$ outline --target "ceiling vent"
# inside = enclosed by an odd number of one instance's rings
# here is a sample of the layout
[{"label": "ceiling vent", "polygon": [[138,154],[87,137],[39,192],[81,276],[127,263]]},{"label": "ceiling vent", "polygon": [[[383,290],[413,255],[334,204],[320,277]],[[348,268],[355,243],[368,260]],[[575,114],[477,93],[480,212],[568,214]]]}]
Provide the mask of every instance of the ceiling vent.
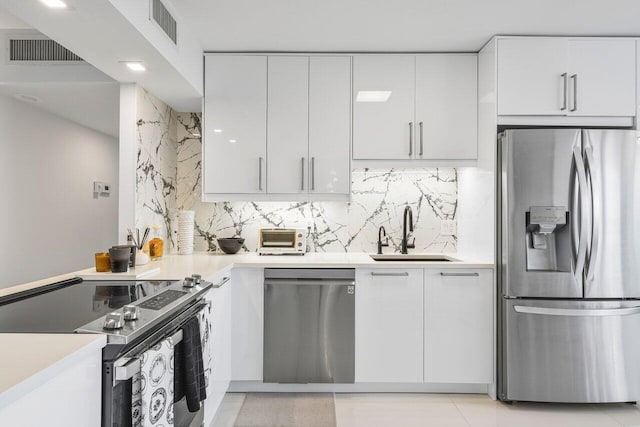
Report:
[{"label": "ceiling vent", "polygon": [[83,59],[53,40],[44,38],[9,38],[9,62],[81,62]]},{"label": "ceiling vent", "polygon": [[177,22],[163,3],[159,0],[151,0],[152,8],[152,16],[153,20],[157,23],[163,32],[171,39],[173,43],[177,45]]}]

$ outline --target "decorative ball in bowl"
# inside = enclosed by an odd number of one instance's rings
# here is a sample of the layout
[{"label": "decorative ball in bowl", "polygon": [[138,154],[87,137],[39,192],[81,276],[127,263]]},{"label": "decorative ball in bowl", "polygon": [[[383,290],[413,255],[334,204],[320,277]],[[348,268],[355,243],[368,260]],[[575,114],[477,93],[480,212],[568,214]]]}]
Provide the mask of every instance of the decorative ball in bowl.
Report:
[{"label": "decorative ball in bowl", "polygon": [[244,242],[245,238],[237,238],[218,238],[217,241],[220,248],[224,253],[229,254],[236,254],[241,248]]}]

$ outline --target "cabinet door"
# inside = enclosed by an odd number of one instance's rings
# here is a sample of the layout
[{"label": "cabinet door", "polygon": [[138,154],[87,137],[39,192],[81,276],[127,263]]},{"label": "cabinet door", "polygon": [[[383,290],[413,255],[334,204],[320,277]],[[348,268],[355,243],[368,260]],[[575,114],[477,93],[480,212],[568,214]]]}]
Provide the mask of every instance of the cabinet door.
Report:
[{"label": "cabinet door", "polygon": [[356,323],[355,327],[356,341],[356,355],[355,372],[356,382],[380,382],[417,383],[423,381],[423,277],[421,269],[396,270],[392,269],[357,269],[356,274]]},{"label": "cabinet door", "polygon": [[[208,374],[210,379],[207,385],[207,397],[204,406],[204,425],[211,425],[217,411],[228,389],[231,377],[231,290],[232,284],[228,280],[222,287],[210,290],[205,297],[210,304],[210,308],[204,308],[211,311],[211,335],[209,339],[212,362],[212,370]],[[216,278],[215,282],[221,282],[224,278]]]},{"label": "cabinet door", "polygon": [[234,268],[232,276],[233,285],[231,289],[231,316],[232,320],[231,331],[231,342],[232,354],[231,377],[232,381],[263,381],[263,362],[264,294],[263,290],[264,274],[262,269],[245,268],[247,269]]},{"label": "cabinet door", "polygon": [[630,39],[570,39],[569,44],[569,78],[570,100],[569,111],[571,115],[586,116],[635,116],[636,56],[635,41]]},{"label": "cabinet door", "polygon": [[310,58],[309,81],[309,147],[310,165],[309,188],[311,193],[323,193],[350,194],[350,172],[351,108],[351,59],[347,57],[327,57],[319,56]]},{"label": "cabinet door", "polygon": [[568,40],[563,38],[508,38],[498,40],[498,63],[497,67],[498,83],[498,115],[565,115],[567,110],[568,102],[566,98],[565,75],[568,69]]},{"label": "cabinet door", "polygon": [[267,84],[267,56],[206,55],[205,61],[204,133],[203,168],[204,193],[258,193],[265,190],[266,130]]},{"label": "cabinet door", "polygon": [[306,171],[308,160],[308,144],[309,130],[308,126],[309,56],[268,56],[268,98],[267,121],[267,150],[268,154],[267,177],[267,189],[269,193],[291,194],[307,192]]},{"label": "cabinet door", "polygon": [[424,301],[425,308],[424,325],[424,381],[428,383],[493,383],[494,316],[493,289],[493,278],[491,270],[472,271],[468,270],[425,270],[425,284]]},{"label": "cabinet door", "polygon": [[416,156],[420,159],[477,159],[477,54],[432,54],[430,55],[417,55],[416,62]]},{"label": "cabinet door", "polygon": [[354,128],[353,133],[353,159],[412,159],[414,155],[413,133],[412,129],[415,113],[414,105],[415,95],[415,55],[359,55],[353,57]]}]

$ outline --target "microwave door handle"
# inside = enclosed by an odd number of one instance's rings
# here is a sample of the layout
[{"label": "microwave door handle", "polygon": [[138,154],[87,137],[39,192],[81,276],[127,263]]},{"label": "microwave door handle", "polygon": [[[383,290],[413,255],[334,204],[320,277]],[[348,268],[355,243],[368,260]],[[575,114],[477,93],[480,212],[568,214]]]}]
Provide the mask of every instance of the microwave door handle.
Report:
[{"label": "microwave door handle", "polygon": [[578,204],[578,211],[574,218],[579,218],[579,231],[578,247],[575,262],[575,269],[574,274],[576,281],[581,281],[585,267],[587,243],[587,223],[583,220],[582,216],[587,214],[587,181],[584,161],[580,151],[580,147],[576,145],[573,149],[573,158],[578,180],[578,193],[579,197]]}]

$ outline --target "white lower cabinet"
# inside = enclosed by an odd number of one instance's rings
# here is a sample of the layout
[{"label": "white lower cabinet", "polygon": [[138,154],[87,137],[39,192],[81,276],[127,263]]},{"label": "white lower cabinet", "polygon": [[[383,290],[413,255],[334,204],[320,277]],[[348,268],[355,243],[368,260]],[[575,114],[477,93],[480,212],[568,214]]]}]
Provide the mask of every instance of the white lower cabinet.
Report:
[{"label": "white lower cabinet", "polygon": [[363,382],[419,383],[423,381],[423,269],[357,269],[356,274],[356,298],[355,327],[356,335],[355,358],[355,382]]},{"label": "white lower cabinet", "polygon": [[232,282],[228,278],[218,278],[214,279],[214,286],[223,285],[209,291],[204,298],[210,303],[211,317],[211,326],[210,349],[213,359],[209,382],[207,386],[207,398],[204,405],[204,426],[210,426],[228,388],[231,378],[231,294]]},{"label": "white lower cabinet", "polygon": [[493,273],[491,269],[478,270],[460,269],[434,270],[426,269],[424,276],[424,381],[428,383],[493,383],[494,353],[494,306]]},{"label": "white lower cabinet", "polygon": [[263,269],[257,268],[234,268],[232,276],[233,284],[231,291],[231,308],[232,312],[231,339],[232,354],[231,375],[231,381],[263,381],[263,339],[264,317],[264,293],[263,289],[264,276]]},{"label": "white lower cabinet", "polygon": [[[63,370],[54,374],[32,390],[5,406],[0,408],[0,426],[70,426],[97,427],[101,426],[102,364],[102,348],[97,348],[89,354],[71,363]],[[2,369],[11,370],[12,366],[6,366]],[[4,352],[12,349],[3,349]]]}]

